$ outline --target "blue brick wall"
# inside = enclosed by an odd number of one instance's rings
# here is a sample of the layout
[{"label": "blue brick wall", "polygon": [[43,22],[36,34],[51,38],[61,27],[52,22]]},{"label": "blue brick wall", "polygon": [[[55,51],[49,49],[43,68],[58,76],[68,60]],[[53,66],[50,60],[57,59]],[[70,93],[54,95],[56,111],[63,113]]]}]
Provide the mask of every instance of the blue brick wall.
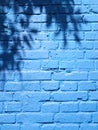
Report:
[{"label": "blue brick wall", "polygon": [[0,130],[98,130],[98,0],[31,0],[0,0]]}]

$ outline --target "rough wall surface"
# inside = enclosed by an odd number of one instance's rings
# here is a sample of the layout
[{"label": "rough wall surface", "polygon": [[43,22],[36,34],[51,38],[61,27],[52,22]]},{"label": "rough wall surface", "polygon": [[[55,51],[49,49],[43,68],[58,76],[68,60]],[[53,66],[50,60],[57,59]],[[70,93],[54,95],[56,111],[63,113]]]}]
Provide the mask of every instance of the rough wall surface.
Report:
[{"label": "rough wall surface", "polygon": [[0,0],[0,130],[98,130],[98,0],[31,0]]}]

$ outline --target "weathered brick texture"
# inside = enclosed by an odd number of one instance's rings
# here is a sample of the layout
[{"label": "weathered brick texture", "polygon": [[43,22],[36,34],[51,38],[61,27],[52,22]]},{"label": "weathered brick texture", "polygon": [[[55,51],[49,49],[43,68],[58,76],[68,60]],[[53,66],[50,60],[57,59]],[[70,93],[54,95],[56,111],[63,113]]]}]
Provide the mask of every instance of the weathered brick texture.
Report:
[{"label": "weathered brick texture", "polygon": [[98,130],[98,0],[0,0],[0,130]]}]

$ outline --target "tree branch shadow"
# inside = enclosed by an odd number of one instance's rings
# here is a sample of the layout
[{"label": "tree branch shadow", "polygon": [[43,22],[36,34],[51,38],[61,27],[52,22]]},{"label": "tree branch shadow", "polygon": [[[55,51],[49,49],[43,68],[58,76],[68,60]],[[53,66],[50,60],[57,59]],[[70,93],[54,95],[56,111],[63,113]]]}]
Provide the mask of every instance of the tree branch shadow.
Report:
[{"label": "tree branch shadow", "polygon": [[[80,38],[78,34],[80,27],[81,29],[81,24],[83,21],[83,19],[79,16],[77,14],[81,14],[81,13],[80,9],[75,10],[74,8],[75,2],[74,4],[74,0],[39,0],[41,1],[35,0],[14,0],[16,1],[8,0],[0,0],[2,1],[0,7],[0,71],[3,72],[4,72],[2,80],[6,81],[7,80],[5,72],[8,71],[18,71],[20,74],[20,78],[21,76],[21,62],[22,56],[24,53],[23,45],[24,47],[25,45],[29,48],[27,49],[31,49],[32,47],[31,43],[28,41],[32,41],[32,45],[34,41],[33,35],[39,33],[39,31],[37,28],[33,28],[30,24],[32,21],[32,16],[36,15],[35,14],[34,11],[36,8],[40,10],[41,11],[37,14],[39,18],[39,15],[43,13],[43,9],[44,10],[46,15],[46,20],[45,18],[47,28],[51,27],[52,23],[54,22],[57,26],[58,29],[54,32],[56,38],[62,31],[64,46],[65,47],[67,43],[67,36],[66,38],[67,32],[72,32],[70,31],[74,30],[74,38],[76,42],[80,43]],[[73,29],[70,29],[70,26],[69,24],[70,22]]]}]

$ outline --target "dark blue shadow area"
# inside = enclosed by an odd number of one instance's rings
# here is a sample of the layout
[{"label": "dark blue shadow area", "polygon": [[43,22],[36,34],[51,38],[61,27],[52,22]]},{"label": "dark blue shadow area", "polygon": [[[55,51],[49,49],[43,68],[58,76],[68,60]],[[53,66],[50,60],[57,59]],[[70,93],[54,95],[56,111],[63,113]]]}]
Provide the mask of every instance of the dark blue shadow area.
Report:
[{"label": "dark blue shadow area", "polygon": [[55,32],[55,36],[58,36],[62,31],[63,35],[64,46],[67,44],[66,31],[70,30],[70,28],[68,25],[68,24],[70,21],[72,25],[75,31],[74,30],[74,35],[75,41],[80,42],[80,38],[78,34],[80,26],[83,21],[81,18],[75,16],[74,14],[81,14],[81,13],[79,9],[75,10],[74,7],[74,0],[29,0],[1,0],[0,3],[1,4],[0,7],[0,71],[12,70],[10,71],[16,70],[20,72],[21,72],[21,63],[22,55],[24,50],[23,47],[25,43],[30,49],[32,46],[29,41],[34,41],[33,36],[33,34],[35,34],[39,33],[39,30],[29,26],[31,21],[30,21],[32,16],[36,14],[34,12],[35,8],[39,8],[40,10],[40,14],[43,13],[43,8],[44,8],[46,16],[46,24],[47,28],[51,26],[54,20],[57,26],[58,26],[58,30]]}]

